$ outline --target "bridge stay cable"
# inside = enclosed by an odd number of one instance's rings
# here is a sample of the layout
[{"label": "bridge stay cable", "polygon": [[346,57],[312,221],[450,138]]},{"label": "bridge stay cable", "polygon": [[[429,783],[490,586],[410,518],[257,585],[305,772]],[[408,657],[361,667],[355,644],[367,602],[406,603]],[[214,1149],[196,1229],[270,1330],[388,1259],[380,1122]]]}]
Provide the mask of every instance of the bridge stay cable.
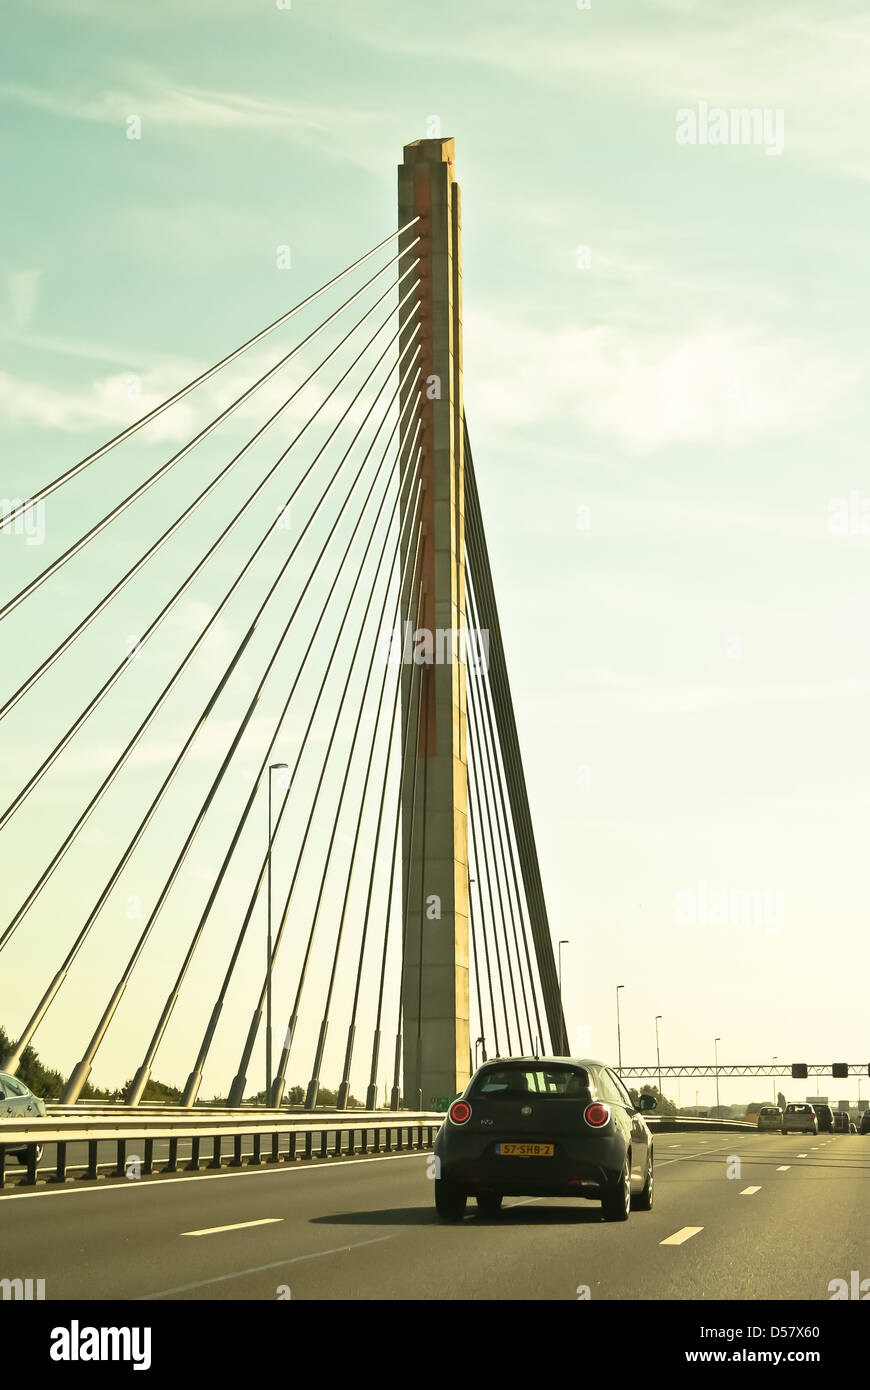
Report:
[{"label": "bridge stay cable", "polygon": [[[343,631],[343,623],[332,649],[332,654],[322,678],[295,760],[278,816],[270,837],[270,843],[274,844],[289,797],[295,783],[296,775],[315,723],[321,700],[327,688],[333,661],[337,655],[339,641]],[[232,1106],[242,1102],[246,1082],[246,1074],[262,1015],[262,1010],[266,997],[269,975],[267,975],[254,1011],[240,1062],[227,1099]],[[315,930],[320,908],[340,812],[364,708],[365,700],[374,660],[373,652],[358,713],[346,770],[324,868],[317,900],[313,913],[313,922]],[[240,934],[242,938],[253,912],[267,866],[267,858],[264,858],[259,877],[254,887]],[[273,945],[270,974],[277,960],[289,914],[284,912]],[[307,840],[307,834],[297,861],[288,901],[292,896]],[[333,734],[323,761],[324,771],[340,722],[340,712],[334,725]],[[341,713],[353,673],[349,667],[345,680],[340,708]],[[376,529],[389,491],[388,485],[374,523]],[[394,505],[388,525],[391,525],[397,510]],[[322,777],[313,798],[316,803],[322,781]],[[416,423],[412,414],[407,429]],[[354,655],[358,649],[362,636],[361,629]],[[415,428],[414,440],[418,432]]]},{"label": "bridge stay cable", "polygon": [[[508,863],[511,871],[510,881],[506,883],[506,896],[508,901],[519,975],[529,1036],[533,1044],[536,1038],[539,1046],[544,1036],[538,1003],[535,974],[528,942],[527,916],[524,912],[516,855],[503,779],[504,772],[491,704],[488,664],[481,670],[475,660],[470,663],[473,707],[478,711],[483,732],[487,766],[495,804],[494,812],[502,864],[507,878]],[[466,574],[467,611],[471,618],[473,628],[479,635],[481,631],[475,596],[472,570],[467,566]],[[537,1031],[533,1028],[526,990],[526,977],[532,997]],[[525,956],[525,972],[519,942],[521,935]],[[515,901],[520,924],[519,934],[513,907]],[[482,650],[482,644],[478,640],[478,651]]]},{"label": "bridge stay cable", "polygon": [[[413,227],[420,219],[415,217],[380,241],[375,246],[294,306],[155,407],[49,483],[44,485],[29,498],[2,515],[0,525],[11,525],[30,507],[45,499],[93,463],[155,419],[249,349],[286,322],[357,268],[390,242]],[[0,609],[0,620],[5,614],[7,609]]]},{"label": "bridge stay cable", "polygon": [[[382,545],[375,564],[375,573],[348,666],[348,671],[313,795],[304,833],[280,920],[277,939],[282,939],[328,766],[352,678],[353,667],[360,649],[379,584],[380,575],[399,501],[397,494],[387,521]],[[203,1070],[214,1036],[226,993],[239,956],[246,928],[244,923],[236,941],[230,961],[198,1055],[184,1092],[184,1104],[192,1104],[198,1092]],[[312,948],[316,923],[314,917],[310,929],[297,987],[293,1014],[288,1024],[274,1083],[275,1104],[279,1104],[285,1081],[287,1063],[295,1031],[298,1010]],[[318,699],[322,693],[350,613],[351,595],[336,639]],[[369,537],[362,562],[364,567],[377,533],[374,529]],[[394,567],[404,528],[400,527],[390,568]],[[389,595],[390,575],[388,571],[384,605]],[[415,472],[419,467],[420,454],[418,449],[414,467]],[[296,762],[297,769],[304,749],[300,748]],[[385,493],[378,516],[386,500]],[[393,400],[400,394],[398,387]],[[375,649],[379,637],[375,635]]]},{"label": "bridge stay cable", "polygon": [[[192,515],[335,355],[361,327],[383,301],[419,265],[419,256],[401,275],[394,279],[354,325],[281,404],[278,408],[181,513],[79,622],[9,698],[0,707],[0,719],[4,718],[19,701],[87,629],[114,599]],[[282,365],[323,330],[332,320],[371,284],[371,279],[299,343],[278,365]],[[286,450],[271,468],[234,518],[232,525],[241,517],[287,457]],[[307,428],[319,412],[315,412],[306,423]],[[297,442],[303,431],[292,442]],[[221,543],[228,532],[222,534]],[[149,629],[150,637],[155,629]]]},{"label": "bridge stay cable", "polygon": [[[8,615],[125,511],[147,492],[199,444],[210,435],[286,365],[308,340],[303,340],[275,363],[227,406],[166,462],[140,484],[125,498],[33,579],[15,596],[0,608],[0,622]],[[379,275],[394,262],[390,261],[377,274]],[[393,259],[401,259],[403,252]]]},{"label": "bridge stay cable", "polygon": [[[136,1074],[130,1103],[137,1104],[147,1081],[157,1051],[180,994],[181,989],[204,931],[233,851],[241,834],[239,827],[232,841],[217,879],[211,890],[208,901],[192,937],[174,983],[165,1003],[142,1064]],[[352,548],[380,471],[379,464],[363,502],[356,522],[338,564],[316,625],[297,669],[297,673],[254,783],[255,790],[272,750],[326,613],[329,604]],[[271,829],[268,849],[261,870],[267,865],[277,835],[292,786],[313,722],[311,715],[275,822]],[[368,546],[359,565],[352,587],[350,603],[359,584],[368,551]],[[280,943],[283,927],[282,921],[273,952]],[[337,650],[338,636],[332,643],[333,656]],[[326,538],[320,557],[325,553],[330,537]],[[346,607],[339,637],[348,611]],[[186,845],[178,859],[186,853]],[[342,513],[333,525],[334,530]],[[192,835],[187,840],[192,843]]]},{"label": "bridge stay cable", "polygon": [[548,917],[544,895],[503,644],[467,424],[463,416],[466,544],[475,580],[480,619],[489,634],[490,685],[525,891],[552,1051],[559,1056],[568,1053],[568,1044]]},{"label": "bridge stay cable", "polygon": [[[377,741],[376,737],[388,681],[389,665],[385,659],[374,723],[374,728],[356,820],[353,847],[349,861],[325,1001],[305,1104],[309,1110],[316,1105],[320,1082],[320,1074],[329,1023],[330,1010],[337,974],[358,847],[360,842],[363,816]],[[325,865],[313,917],[315,930],[319,918],[334,845],[356,748],[365,702],[365,691],[357,714],[345,771],[326,855]],[[413,554],[414,562],[410,575],[411,587],[416,583],[423,538],[420,514],[421,485],[419,481],[412,511],[417,525],[409,528],[416,539],[414,547],[406,547],[393,621],[394,627],[400,617],[402,596],[408,576],[408,562]],[[376,642],[371,654],[365,687],[372,680],[375,658],[379,650],[384,658],[383,646]],[[396,686],[396,702],[401,691],[401,670]],[[381,612],[381,624],[386,613],[387,599],[386,593]]]},{"label": "bridge stay cable", "polygon": [[[106,696],[130,665],[129,657],[125,657],[119,664],[9,805],[0,817],[0,832],[2,830]],[[220,545],[228,532],[238,518],[237,514],[171,596],[139,640],[139,650],[166,618]],[[361,391],[400,335],[402,329],[397,329],[366,378]],[[373,336],[371,343],[389,322],[393,315],[392,310]],[[294,492],[311,471],[321,454],[317,454]],[[277,524],[277,520],[270,524],[263,538],[263,544]],[[406,298],[413,294],[416,287],[412,287]],[[361,351],[361,355],[368,349],[369,343]],[[293,447],[294,439],[286,452]],[[349,373],[356,364],[347,369]]]},{"label": "bridge stay cable", "polygon": [[[504,896],[502,890],[502,880],[506,875],[506,866],[499,862],[500,831],[495,820],[493,803],[495,796],[492,786],[492,771],[479,726],[475,699],[470,699],[467,703],[470,758],[474,760],[478,778],[478,793],[485,817],[485,825],[481,823],[481,836],[491,849],[492,856],[489,867],[495,885],[498,902],[498,915],[493,921],[493,931],[496,932],[496,922],[500,922],[504,941],[504,953],[520,1051],[524,1052],[523,1033],[508,931],[508,913],[505,907],[505,899],[508,895],[506,881]],[[508,908],[512,916],[512,906],[508,897]]]},{"label": "bridge stay cable", "polygon": [[[133,970],[198,832],[217,793],[234,755],[252,718],[267,680],[317,569],[315,565],[293,610],[267,668],[253,696],[231,745],[198,813],[146,925],[129,960],[84,1056],[72,1074],[65,1093],[65,1102],[69,1103],[76,1098],[90,1071],[94,1057],[105,1036],[110,1021],[116,1010]],[[267,763],[299,679],[299,674],[291,690],[252,788],[245,810],[208,901],[195,937],[198,942],[226,872],[233,851],[239,839],[255,796],[264,767]],[[336,478],[379,400],[389,379],[389,374],[367,412],[328,485],[327,492]],[[141,1067],[134,1078],[133,1093],[141,1093],[145,1083]],[[356,483],[382,428],[382,420],[351,488]],[[319,560],[323,556],[344,508],[342,508],[325,542]],[[171,995],[172,1005],[161,1021],[164,1028],[174,1006],[174,1000]],[[306,525],[306,531],[313,519],[313,513]],[[378,366],[377,362],[369,375],[369,379]],[[389,404],[383,418],[389,413]],[[186,974],[187,960],[183,969]]]},{"label": "bridge stay cable", "polygon": [[[317,504],[276,577],[246,633],[149,807],[60,967],[4,1065],[6,1070],[15,1071],[23,1052],[64,981],[73,962],[88,936],[109,896],[140,840],[194,740],[213,708],[230,675],[237,665],[259,621],[276,591],[292,559],[350,453],[361,430],[361,426],[331,477]],[[156,902],[125,973],[127,977],[148,937],[180,871],[195,837],[220,787],[224,775],[247,727],[272,666],[298,612],[365,467],[368,457],[367,453],[353,480],[291,613],[283,635],[248,710],[247,716],[237,730],[229,749]],[[376,471],[358,518],[335,574],[307,649],[300,663],[287,703],[288,707],[299,681],[377,479]],[[112,1013],[121,996],[117,988],[113,1000]],[[355,404],[356,396],[339,422],[339,426]],[[71,1095],[76,1086],[70,1085],[67,1093]]]},{"label": "bridge stay cable", "polygon": [[[513,1048],[500,946],[496,925],[497,918],[492,889],[492,870],[483,833],[483,823],[482,802],[479,784],[479,770],[474,760],[470,760],[468,769],[469,801],[469,826],[471,833],[471,844],[478,898],[481,910],[482,931],[486,940],[487,920],[489,925],[498,978],[498,990],[502,1007],[502,1015],[507,1045],[507,1055],[513,1055]],[[487,952],[487,972],[490,985],[494,1035],[496,1043],[496,1053],[500,1054],[493,980],[489,957]],[[489,906],[489,914],[487,918],[483,897],[483,881],[485,881]],[[478,825],[482,832],[478,843]]]},{"label": "bridge stay cable", "polygon": [[[385,901],[383,942],[382,946],[366,1108],[375,1108],[377,1096],[377,1071],[379,1062],[383,1005],[391,922],[393,914],[394,889],[401,820],[401,802],[400,789],[409,754],[409,740],[412,728],[412,712],[415,706],[412,692],[407,704],[402,740],[393,834],[389,860],[390,872]],[[374,887],[393,747],[391,740],[383,778],[355,981],[353,1000],[341,1080],[338,1093],[338,1108],[344,1108],[348,1095],[366,942],[374,891]],[[424,594],[424,583],[422,572],[417,589],[416,626],[420,623]],[[401,693],[403,652],[400,644],[396,703]],[[424,567],[426,538],[424,531],[420,553],[420,570]],[[422,669],[418,665],[418,720]],[[397,719],[397,703],[394,704],[392,722]],[[400,969],[400,999],[402,977]]]},{"label": "bridge stay cable", "polygon": [[[267,527],[254,550],[227,590],[187,652],[46,868],[0,936],[1,952],[134,751],[259,554],[277,528],[277,520]],[[342,468],[343,458],[329,481],[258,610],[235,654],[193,728],[130,847],[131,853],[161,801],[199,729],[204,723],[229,680],[276,589]],[[282,510],[287,510],[351,411],[377,368],[397,338],[397,333],[384,350],[293,489]],[[328,404],[337,390],[357,364],[359,358],[345,372],[279,458],[271,472],[283,462],[313,420]],[[40,777],[73,735],[69,730],[40,771]],[[222,534],[221,540],[262,487],[261,482]],[[80,727],[96,706],[92,700],[91,706],[70,728]],[[385,321],[361,351],[366,352],[389,320]],[[126,661],[117,668],[113,679],[117,679],[126,667]],[[8,814],[0,823],[0,831],[8,818]],[[96,700],[107,692],[105,685]],[[19,800],[30,793],[26,788]],[[118,872],[126,862],[126,858],[121,861]]]}]

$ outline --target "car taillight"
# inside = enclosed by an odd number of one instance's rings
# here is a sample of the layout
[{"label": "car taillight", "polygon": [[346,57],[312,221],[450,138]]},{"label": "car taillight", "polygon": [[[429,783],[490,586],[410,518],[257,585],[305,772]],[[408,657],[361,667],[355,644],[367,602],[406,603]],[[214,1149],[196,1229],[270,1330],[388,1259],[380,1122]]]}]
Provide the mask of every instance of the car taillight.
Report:
[{"label": "car taillight", "polygon": [[610,1119],[610,1107],[600,1102],[593,1102],[587,1106],[584,1114],[584,1118],[589,1125],[597,1128],[606,1125]]},{"label": "car taillight", "polygon": [[471,1115],[471,1108],[467,1102],[459,1100],[453,1103],[448,1112],[449,1119],[455,1124],[463,1124],[467,1122]]}]

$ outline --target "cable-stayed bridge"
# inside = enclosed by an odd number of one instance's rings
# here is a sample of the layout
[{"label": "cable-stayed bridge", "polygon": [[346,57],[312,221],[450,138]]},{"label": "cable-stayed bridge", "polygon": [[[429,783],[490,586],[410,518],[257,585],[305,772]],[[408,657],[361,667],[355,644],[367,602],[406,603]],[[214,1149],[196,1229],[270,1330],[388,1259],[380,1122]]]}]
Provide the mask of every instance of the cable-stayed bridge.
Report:
[{"label": "cable-stayed bridge", "polygon": [[[0,499],[0,630],[3,634],[0,967],[0,1180],[3,1298],[94,1299],[290,1298],[334,1298],[622,1299],[860,1299],[866,1234],[861,1197],[870,1169],[862,1133],[761,1132],[751,1119],[651,1119],[647,1202],[627,1235],[592,1205],[508,1195],[498,1216],[481,1188],[475,1218],[433,1230],[442,1112],[478,1062],[496,1056],[569,1052],[463,394],[461,220],[452,140],[409,144],[398,172],[398,215],[381,240],[240,345],[128,414],[121,431],[24,497]],[[782,1065],[662,1064],[622,1067],[617,1012],[618,1082],[690,1078],[781,1078]],[[65,1080],[49,1110],[20,1083],[35,1049]],[[506,1162],[550,1161],[551,1143],[510,1144]],[[864,1066],[831,1063],[808,1068],[838,1078]],[[92,1093],[127,1078],[120,1103]],[[515,1105],[534,1127],[534,1106]]]},{"label": "cable-stayed bridge", "polygon": [[[68,1077],[62,1099],[73,1104],[93,1080],[125,1070],[127,1106],[139,1106],[154,1078],[183,1082],[182,1105],[192,1107],[206,1088],[234,1107],[253,1094],[278,1107],[301,1082],[306,1108],[316,1107],[321,1086],[336,1083],[339,1109],[352,1099],[418,1111],[444,1105],[488,1055],[566,1053],[568,1046],[462,392],[461,216],[451,140],[422,140],[406,147],[399,171],[397,229],[270,323],[27,497],[4,501],[1,619],[6,654],[0,724],[5,749],[0,833],[4,911],[0,933],[0,1022],[15,1041],[0,1068],[14,1075],[32,1045]],[[39,525],[44,545],[14,544]]]}]

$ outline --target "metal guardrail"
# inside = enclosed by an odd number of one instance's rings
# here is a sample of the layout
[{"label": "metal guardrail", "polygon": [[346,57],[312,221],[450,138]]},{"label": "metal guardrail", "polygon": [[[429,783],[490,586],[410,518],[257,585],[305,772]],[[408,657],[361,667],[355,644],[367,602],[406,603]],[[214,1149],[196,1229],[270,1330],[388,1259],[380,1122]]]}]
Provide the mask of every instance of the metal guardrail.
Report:
[{"label": "metal guardrail", "polygon": [[[34,1186],[43,1181],[38,1171],[37,1146],[56,1145],[57,1158],[48,1181],[54,1185],[71,1182],[68,1148],[74,1144],[87,1144],[88,1160],[80,1179],[95,1181],[105,1176],[127,1177],[129,1164],[135,1160],[139,1176],[178,1172],[180,1163],[185,1171],[199,1171],[204,1161],[208,1168],[256,1166],[316,1158],[323,1159],[431,1148],[445,1116],[439,1112],[362,1112],[350,1119],[344,1111],[303,1120],[283,1118],[270,1121],[256,1115],[216,1125],[214,1115],[184,1113],[150,1125],[133,1112],[123,1118],[95,1116],[81,1123],[59,1122],[52,1116],[22,1124],[0,1123],[0,1189],[10,1185],[7,1164],[9,1147],[28,1146],[26,1164],[15,1185]],[[168,1160],[156,1168],[154,1145],[168,1141]],[[115,1144],[115,1160],[99,1159],[99,1144]],[[190,1155],[186,1162],[179,1155],[179,1142],[190,1140]],[[243,1140],[253,1139],[253,1153],[242,1154]],[[224,1153],[225,1140],[231,1144],[231,1153]],[[304,1140],[301,1153],[298,1140]]]},{"label": "metal guardrail", "polygon": [[643,1117],[653,1128],[653,1132],[690,1132],[697,1129],[702,1132],[711,1131],[755,1131],[758,1125],[752,1121],[723,1118],[710,1118],[683,1116],[651,1116],[647,1114]]}]

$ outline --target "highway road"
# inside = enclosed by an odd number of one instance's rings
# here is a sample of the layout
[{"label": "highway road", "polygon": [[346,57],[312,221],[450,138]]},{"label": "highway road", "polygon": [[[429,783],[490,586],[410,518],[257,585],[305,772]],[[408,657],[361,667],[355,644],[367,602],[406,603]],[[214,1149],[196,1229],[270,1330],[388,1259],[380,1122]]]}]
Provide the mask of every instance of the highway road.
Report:
[{"label": "highway road", "polygon": [[830,1299],[829,1283],[856,1270],[870,1278],[870,1136],[734,1133],[660,1134],[656,1140],[656,1201],[651,1213],[633,1212],[627,1224],[603,1222],[597,1203],[556,1199],[511,1199],[497,1217],[479,1218],[473,1200],[461,1225],[441,1225],[434,1216],[430,1153],[319,1161],[269,1168],[90,1184],[0,1194],[0,1278],[44,1278],[46,1299],[496,1299],[605,1299]]}]

